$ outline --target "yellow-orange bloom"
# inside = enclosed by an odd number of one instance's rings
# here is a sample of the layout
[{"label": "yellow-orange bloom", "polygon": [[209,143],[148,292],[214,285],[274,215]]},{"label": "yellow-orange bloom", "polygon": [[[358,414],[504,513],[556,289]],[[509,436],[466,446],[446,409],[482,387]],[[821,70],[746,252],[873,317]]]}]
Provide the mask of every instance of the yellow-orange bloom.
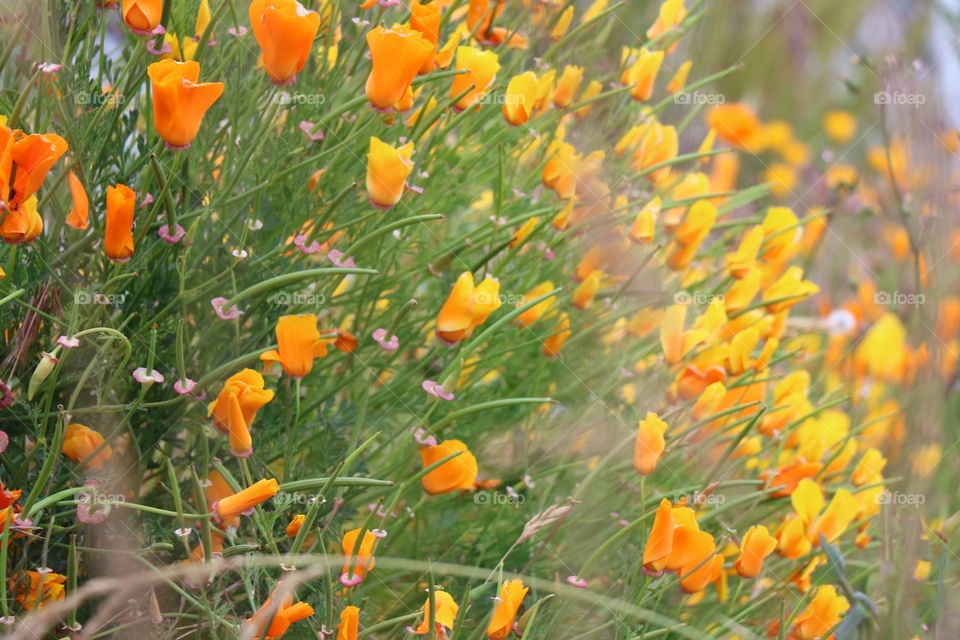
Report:
[{"label": "yellow-orange bloom", "polygon": [[630,230],[630,239],[636,243],[649,244],[652,240],[655,234],[655,225],[661,209],[661,201],[660,197],[656,196],[646,203],[637,216]]},{"label": "yellow-orange bloom", "polygon": [[565,312],[560,314],[557,322],[552,334],[544,340],[542,347],[542,353],[545,357],[552,358],[557,356],[560,350],[571,335],[569,315]]},{"label": "yellow-orange bloom", "polygon": [[673,512],[673,508],[669,500],[663,498],[660,503],[656,512],[654,522],[646,543],[643,556],[643,565],[646,570],[656,572],[664,569],[666,559],[670,553],[676,525]]},{"label": "yellow-orange bloom", "polygon": [[420,455],[423,467],[426,468],[455,453],[460,452],[457,456],[441,464],[423,476],[420,481],[424,490],[431,495],[436,495],[458,490],[468,490],[474,488],[478,472],[478,465],[475,457],[469,450],[466,444],[458,440],[446,440],[434,446],[425,446],[420,449]]},{"label": "yellow-orange bloom", "polygon": [[[521,327],[525,327],[536,321],[552,308],[555,302],[555,297],[550,297],[533,306],[522,313],[514,319],[514,323]],[[554,290],[555,288],[553,282],[549,280],[537,285],[525,293],[517,303],[518,308],[529,302]]]},{"label": "yellow-orange bloom", "polygon": [[739,280],[745,277],[753,270],[757,255],[764,238],[764,231],[762,226],[754,225],[742,238],[736,251],[726,255],[727,268],[731,276]]},{"label": "yellow-orange bloom", "polygon": [[499,281],[489,276],[475,287],[472,273],[464,272],[459,277],[447,299],[438,314],[436,322],[436,335],[449,344],[464,340],[472,334],[476,327],[485,322],[488,316],[500,307]]},{"label": "yellow-orange bloom", "polygon": [[497,54],[492,51],[483,51],[473,47],[461,46],[457,48],[455,69],[468,71],[454,76],[449,95],[451,99],[458,96],[466,91],[464,95],[458,99],[454,106],[459,112],[475,106],[491,86],[500,67]]},{"label": "yellow-orange bloom", "polygon": [[[665,126],[654,120],[649,123],[643,130],[643,134],[631,156],[632,162],[632,167],[638,171],[645,171],[657,165],[673,160],[677,156],[679,149],[678,135],[675,127],[671,125]],[[670,172],[670,166],[664,166],[649,173],[649,178],[655,182]]]},{"label": "yellow-orange bloom", "polygon": [[249,9],[249,17],[255,38],[262,51],[261,60],[264,68],[274,84],[281,85],[295,80],[296,74],[300,72],[308,59],[311,47],[320,25],[320,17],[317,12],[306,10],[297,0],[252,0]]},{"label": "yellow-orange bloom", "polygon": [[27,612],[37,608],[41,608],[52,602],[63,600],[65,596],[65,590],[66,576],[48,571],[19,571],[9,579],[9,587],[15,599]]},{"label": "yellow-orange bloom", "polygon": [[767,310],[771,313],[776,313],[789,308],[810,296],[816,294],[820,289],[816,284],[803,279],[803,268],[795,265],[789,268],[779,279],[764,290],[762,298],[766,303]]},{"label": "yellow-orange bloom", "polygon": [[[99,469],[113,455],[110,445],[102,446],[105,440],[99,432],[83,425],[75,423],[67,426],[62,447],[63,454],[74,461],[81,462],[90,458],[85,464],[85,468]],[[97,453],[91,457],[95,450]]]},{"label": "yellow-orange bloom", "polygon": [[574,15],[574,5],[568,5],[556,22],[550,32],[549,37],[551,41],[556,42],[562,39],[568,30],[572,22]]},{"label": "yellow-orange bloom", "polygon": [[511,634],[517,613],[529,589],[523,585],[522,580],[516,579],[504,582],[501,588],[498,601],[486,632],[487,636],[490,640],[504,640]]},{"label": "yellow-orange bloom", "polygon": [[[442,627],[452,630],[459,610],[459,606],[450,594],[444,591],[434,591],[433,596],[436,611],[433,618],[438,629]],[[428,595],[423,611],[423,619],[415,629],[413,633],[420,634],[425,634],[429,632],[429,621],[431,617],[430,597]],[[437,637],[441,637],[439,633]]]},{"label": "yellow-orange bloom", "polygon": [[341,612],[340,621],[338,626],[336,640],[357,640],[358,636],[360,608],[354,606],[348,606]]},{"label": "yellow-orange bloom", "polygon": [[172,148],[184,148],[189,146],[197,135],[205,113],[223,93],[224,85],[220,82],[199,83],[200,65],[195,61],[180,62],[170,59],[165,59],[148,66],[148,75],[152,83],[154,125],[158,134]]},{"label": "yellow-orange bloom", "polygon": [[369,150],[367,156],[367,164],[366,185],[370,203],[378,208],[385,209],[391,208],[399,202],[404,192],[406,179],[413,170],[414,164],[412,157],[414,150],[414,142],[409,142],[401,147],[395,148],[375,136],[371,136]]},{"label": "yellow-orange bloom", "polygon": [[642,102],[648,100],[652,94],[655,81],[664,58],[664,51],[650,51],[644,48],[639,53],[633,64],[624,71],[621,78],[622,84],[632,87],[630,93],[634,100]]},{"label": "yellow-orange bloom", "polygon": [[53,134],[35,134],[25,135],[19,130],[12,130],[5,126],[5,120],[0,122],[0,210],[15,210],[37,192],[44,181],[50,169],[68,148],[66,141],[60,136]]},{"label": "yellow-orange bloom", "polygon": [[819,544],[821,534],[829,542],[836,540],[846,529],[853,520],[858,511],[856,502],[848,490],[844,489],[839,489],[823,513],[814,522],[810,530],[811,541],[815,544]]},{"label": "yellow-orange bloom", "polygon": [[571,144],[555,139],[547,149],[548,158],[543,168],[542,181],[545,186],[555,191],[556,195],[562,199],[570,199],[575,196],[577,180],[576,170],[582,159]]},{"label": "yellow-orange bloom", "polygon": [[11,244],[29,243],[36,239],[43,231],[43,218],[37,210],[38,199],[34,194],[14,209],[8,210],[3,216],[3,220],[0,224],[0,235],[4,242]]},{"label": "yellow-orange bloom", "polygon": [[580,66],[567,65],[564,69],[553,92],[552,101],[554,105],[559,108],[565,108],[572,104],[578,91],[583,78],[584,68]]},{"label": "yellow-orange bloom", "polygon": [[239,457],[249,456],[252,452],[252,439],[248,430],[256,416],[257,411],[273,399],[275,392],[264,388],[264,377],[253,369],[244,369],[227,379],[217,399],[208,405],[208,416],[212,416],[214,426],[219,430],[229,435],[232,454]]},{"label": "yellow-orange bloom", "polygon": [[664,353],[664,359],[667,364],[673,364],[680,361],[686,354],[707,337],[708,331],[697,329],[684,330],[686,314],[686,305],[676,304],[667,308],[662,315],[660,326],[660,340]]},{"label": "yellow-orange bloom", "polygon": [[378,538],[372,531],[366,530],[357,549],[357,543],[362,529],[356,528],[345,533],[341,541],[342,552],[345,557],[344,565],[341,570],[340,581],[344,586],[355,586],[361,583],[366,576],[375,566],[374,553]]},{"label": "yellow-orange bloom", "polygon": [[752,110],[743,103],[729,103],[715,106],[707,114],[707,124],[724,140],[739,147],[755,150],[762,144],[762,125]]},{"label": "yellow-orange bloom", "polygon": [[295,538],[299,533],[305,520],[306,516],[305,514],[297,514],[291,520],[286,527],[285,530],[286,535],[291,538]]},{"label": "yellow-orange bloom", "polygon": [[223,522],[239,516],[276,495],[279,490],[279,485],[276,479],[262,479],[238,492],[220,499],[212,508],[217,522]]},{"label": "yellow-orange bloom", "polygon": [[413,79],[434,53],[436,47],[420,31],[399,25],[388,28],[379,26],[367,33],[366,39],[371,56],[371,70],[366,81],[365,89],[368,100],[376,109],[385,110],[393,108],[409,90]]},{"label": "yellow-orange bloom", "polygon": [[87,194],[82,183],[73,170],[68,173],[68,181],[72,199],[72,207],[66,219],[65,223],[75,229],[86,229],[89,224],[89,202]]},{"label": "yellow-orange bloom", "polygon": [[740,548],[740,554],[735,563],[735,568],[742,578],[755,578],[760,572],[764,559],[777,548],[777,540],[770,534],[765,526],[752,526],[743,537]]},{"label": "yellow-orange bloom", "polygon": [[263,637],[273,640],[282,637],[293,623],[314,615],[314,610],[309,604],[302,602],[294,602],[291,594],[286,594],[279,603],[273,604],[281,587],[279,582],[273,593],[245,624],[250,626],[254,631],[250,637],[258,638]]},{"label": "yellow-orange bloom", "polygon": [[410,28],[421,33],[424,39],[434,46],[426,57],[419,70],[421,74],[429,72],[433,67],[438,43],[441,18],[441,10],[436,1],[424,4],[414,0],[411,5]]},{"label": "yellow-orange bloom", "polygon": [[599,269],[595,269],[577,286],[572,295],[572,303],[575,308],[583,310],[588,309],[591,305],[600,287],[601,282],[604,276],[604,272]]},{"label": "yellow-orange bloom", "polygon": [[535,72],[529,71],[513,76],[507,86],[502,111],[504,117],[509,124],[516,126],[524,124],[529,120],[533,112],[539,88],[539,82]]},{"label": "yellow-orange bloom", "polygon": [[146,33],[153,32],[160,24],[163,11],[163,0],[122,0],[122,17],[127,26],[136,31]]},{"label": "yellow-orange bloom", "polygon": [[124,262],[129,260],[134,252],[134,239],[132,231],[136,204],[136,194],[129,186],[119,184],[114,187],[107,187],[104,247],[104,251],[110,259]]},{"label": "yellow-orange bloom", "polygon": [[665,447],[664,435],[668,425],[654,413],[648,412],[644,419],[639,424],[633,458],[634,467],[638,473],[645,475],[653,472]]},{"label": "yellow-orange bloom", "polygon": [[849,608],[849,603],[846,598],[838,594],[833,585],[821,585],[817,590],[813,599],[807,607],[793,619],[793,635],[798,640],[830,640],[834,639],[834,634],[825,635],[840,622],[842,616]]},{"label": "yellow-orange bloom", "polygon": [[674,28],[680,24],[687,14],[686,8],[684,6],[684,0],[665,0],[662,4],[659,10],[657,19],[654,23],[647,31],[646,35],[649,40],[655,39],[667,31]]},{"label": "yellow-orange bloom", "polygon": [[334,339],[321,339],[316,316],[312,314],[284,316],[279,318],[275,329],[279,348],[261,354],[260,359],[267,363],[279,362],[286,374],[295,377],[303,377],[310,373],[315,358],[325,357],[327,353],[327,345]]}]

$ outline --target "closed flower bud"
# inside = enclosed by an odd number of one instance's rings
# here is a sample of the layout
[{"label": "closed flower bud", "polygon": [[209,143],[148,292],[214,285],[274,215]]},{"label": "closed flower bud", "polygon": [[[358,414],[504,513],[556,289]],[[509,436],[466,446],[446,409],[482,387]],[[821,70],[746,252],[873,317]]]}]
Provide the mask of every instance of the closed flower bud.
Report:
[{"label": "closed flower bud", "polygon": [[395,148],[372,135],[367,156],[367,166],[366,185],[370,202],[376,207],[386,209],[394,206],[399,202],[404,192],[405,182],[412,171],[414,164],[412,157],[415,147],[411,141],[399,148]]}]

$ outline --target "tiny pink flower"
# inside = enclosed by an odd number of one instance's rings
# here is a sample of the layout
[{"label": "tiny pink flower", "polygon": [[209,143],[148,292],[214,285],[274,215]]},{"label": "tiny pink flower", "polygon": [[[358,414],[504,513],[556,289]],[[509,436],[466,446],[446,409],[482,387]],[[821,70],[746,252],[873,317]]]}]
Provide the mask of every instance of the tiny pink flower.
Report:
[{"label": "tiny pink flower", "polygon": [[421,187],[409,184],[410,183],[405,183],[406,188],[413,192],[419,194],[423,194],[425,190]]},{"label": "tiny pink flower", "polygon": [[375,537],[380,538],[384,538],[388,535],[387,531],[383,529],[375,528],[376,529],[371,529],[371,532]]},{"label": "tiny pink flower", "polygon": [[343,586],[347,587],[351,587],[359,585],[364,579],[359,575],[350,573],[344,573],[339,576],[339,581]]},{"label": "tiny pink flower", "polygon": [[38,63],[36,68],[42,72],[42,73],[47,74],[55,73],[59,71],[63,68],[63,65],[56,63]]},{"label": "tiny pink flower", "polygon": [[133,375],[134,379],[142,384],[153,383],[163,383],[165,379],[163,375],[155,369],[148,372],[145,367],[141,367],[134,370]]},{"label": "tiny pink flower", "polygon": [[336,249],[333,249],[328,252],[327,257],[337,268],[355,268],[356,264],[352,257],[348,257],[344,258],[343,252]]},{"label": "tiny pink flower", "polygon": [[197,382],[188,378],[182,378],[174,382],[173,387],[178,394],[184,395],[190,393],[197,386]]},{"label": "tiny pink flower", "polygon": [[236,27],[232,27],[228,29],[228,33],[236,37],[241,37],[245,35],[249,31],[244,25],[240,25]]},{"label": "tiny pink flower", "polygon": [[163,41],[162,40],[159,46],[152,40],[148,40],[146,44],[146,48],[149,53],[155,56],[160,56],[166,54],[172,53],[172,49],[170,43]]},{"label": "tiny pink flower", "polygon": [[151,192],[147,192],[143,200],[139,203],[138,207],[143,207],[147,206],[151,204],[155,201],[154,197]]},{"label": "tiny pink flower", "polygon": [[431,380],[424,380],[421,385],[423,390],[429,394],[441,399],[448,401],[454,400],[455,396],[453,393],[448,393],[443,390],[442,384]]},{"label": "tiny pink flower", "polygon": [[243,259],[249,256],[249,252],[243,249],[234,249],[230,252],[234,257],[239,259]]},{"label": "tiny pink flower", "polygon": [[225,305],[230,301],[226,298],[222,297],[216,297],[211,300],[211,305],[219,318],[226,320],[236,319],[245,312],[239,310],[236,305],[231,306],[228,310],[224,309]]},{"label": "tiny pink flower", "polygon": [[389,351],[395,351],[399,346],[399,340],[397,335],[391,335],[387,340],[387,330],[384,328],[378,328],[373,332],[372,336],[382,349]]},{"label": "tiny pink flower", "polygon": [[320,141],[324,139],[324,131],[317,129],[315,130],[316,125],[312,122],[304,120],[299,123],[300,130],[312,141]]},{"label": "tiny pink flower", "polygon": [[2,454],[7,448],[9,444],[9,438],[8,434],[4,431],[0,429],[0,454]]},{"label": "tiny pink flower", "polygon": [[61,335],[57,339],[55,343],[67,349],[77,348],[80,344],[79,338]]},{"label": "tiny pink flower", "polygon": [[158,231],[158,235],[166,242],[174,245],[184,238],[186,231],[181,225],[177,224],[175,226],[175,231],[172,235],[169,230],[169,225],[163,225]]},{"label": "tiny pink flower", "polygon": [[578,578],[580,577],[573,575],[569,575],[566,580],[571,586],[578,588],[588,588],[588,582],[584,579]]},{"label": "tiny pink flower", "polygon": [[303,253],[309,255],[322,251],[322,246],[319,242],[315,240],[307,244],[308,236],[304,235],[297,235],[294,239],[294,245]]},{"label": "tiny pink flower", "polygon": [[412,429],[413,437],[418,444],[422,446],[437,446],[437,439],[432,435],[428,434],[424,429],[420,428]]}]

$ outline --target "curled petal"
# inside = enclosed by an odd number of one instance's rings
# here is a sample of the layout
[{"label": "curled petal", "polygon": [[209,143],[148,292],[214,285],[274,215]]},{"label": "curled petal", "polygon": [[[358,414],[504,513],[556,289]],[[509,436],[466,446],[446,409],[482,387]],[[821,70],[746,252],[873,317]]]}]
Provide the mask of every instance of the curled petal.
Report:
[{"label": "curled petal", "polygon": [[226,320],[230,320],[238,318],[245,313],[239,310],[236,305],[231,306],[228,310],[224,309],[225,305],[230,301],[226,298],[222,297],[216,297],[211,300],[211,305],[219,318]]},{"label": "curled petal", "polygon": [[448,401],[455,399],[455,394],[445,392],[441,384],[435,381],[429,380],[424,380],[421,386],[425,392],[436,397]]},{"label": "curled petal", "polygon": [[302,253],[310,255],[322,251],[322,246],[319,242],[315,240],[307,244],[308,236],[306,235],[297,235],[294,239],[294,244]]},{"label": "curled petal", "polygon": [[588,583],[586,580],[574,575],[569,575],[566,580],[569,584],[574,587],[579,588],[588,588]]},{"label": "curled petal", "polygon": [[80,344],[79,338],[64,336],[62,335],[57,338],[56,343],[66,349],[70,349],[78,347]]},{"label": "curled petal", "polygon": [[134,370],[133,375],[134,379],[143,384],[156,382],[157,383],[163,383],[165,379],[163,375],[155,369],[148,372],[145,367],[141,367]]},{"label": "curled petal", "polygon": [[182,240],[185,235],[186,231],[181,225],[177,224],[175,227],[175,231],[172,235],[169,230],[169,225],[163,225],[158,231],[158,235],[166,242],[173,244],[175,244]]},{"label": "curled petal", "polygon": [[335,249],[333,249],[328,252],[327,257],[337,268],[355,268],[356,264],[352,257],[348,257],[344,258],[343,252]]},{"label": "curled petal", "polygon": [[312,141],[319,141],[324,139],[324,132],[316,127],[315,123],[304,120],[299,123],[300,130]]},{"label": "curled petal", "polygon": [[397,335],[391,335],[388,340],[387,335],[387,330],[384,328],[378,328],[373,332],[372,337],[379,345],[379,346],[385,350],[390,351],[396,350],[399,346],[399,340]]},{"label": "curled petal", "polygon": [[197,386],[197,382],[188,378],[182,378],[174,382],[173,389],[179,394],[184,395],[190,393]]}]

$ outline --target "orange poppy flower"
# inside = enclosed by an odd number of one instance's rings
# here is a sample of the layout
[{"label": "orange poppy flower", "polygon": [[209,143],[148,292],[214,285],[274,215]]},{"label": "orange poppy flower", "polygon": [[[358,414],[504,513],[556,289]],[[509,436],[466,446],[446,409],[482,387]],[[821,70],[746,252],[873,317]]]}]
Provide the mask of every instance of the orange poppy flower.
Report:
[{"label": "orange poppy flower", "polygon": [[27,612],[37,608],[41,608],[52,602],[63,600],[65,596],[65,585],[67,577],[63,575],[47,571],[42,572],[36,571],[19,571],[9,579],[9,587],[15,599]]},{"label": "orange poppy flower", "polygon": [[366,39],[371,56],[371,69],[366,81],[365,89],[368,100],[376,109],[385,110],[393,108],[409,90],[414,77],[434,54],[436,46],[421,31],[398,25],[388,28],[378,26],[366,34]]},{"label": "orange poppy flower", "polygon": [[740,548],[740,554],[734,565],[737,572],[744,578],[755,578],[760,572],[764,559],[777,548],[777,540],[770,534],[765,526],[752,526],[743,537]]},{"label": "orange poppy flower", "polygon": [[[62,447],[63,454],[75,461],[80,462],[87,460],[85,468],[99,469],[112,455],[112,448],[108,445],[101,447],[105,440],[99,432],[83,425],[75,423],[67,426]],[[88,460],[92,453],[100,450]]]},{"label": "orange poppy flower", "polygon": [[132,233],[136,203],[136,194],[129,186],[118,184],[114,187],[107,187],[104,250],[109,259],[125,262],[129,260],[134,253],[134,238]]},{"label": "orange poppy flower", "polygon": [[552,358],[557,356],[560,350],[571,335],[569,315],[566,313],[561,313],[552,334],[544,340],[542,348],[542,353],[545,357]]},{"label": "orange poppy flower", "polygon": [[261,61],[273,84],[280,85],[295,81],[295,77],[303,68],[309,56],[310,50],[320,26],[320,17],[317,12],[306,10],[297,0],[253,0],[249,7],[249,16],[255,38],[262,51]]},{"label": "orange poppy flower", "polygon": [[486,321],[490,314],[500,307],[499,281],[489,276],[475,287],[472,273],[464,272],[459,277],[447,299],[438,314],[436,322],[436,335],[447,343],[455,343],[468,338],[479,325]]},{"label": "orange poppy flower", "polygon": [[264,388],[264,377],[253,369],[244,369],[227,379],[217,399],[208,405],[208,416],[212,416],[214,426],[220,431],[229,435],[232,454],[239,457],[249,456],[252,452],[252,440],[249,430],[258,410],[273,399],[275,392]]},{"label": "orange poppy flower", "polygon": [[622,84],[633,87],[630,92],[634,100],[642,102],[648,100],[652,95],[654,84],[665,55],[664,51],[650,51],[642,48],[636,59],[631,66],[624,70],[621,79]]},{"label": "orange poppy flower", "polygon": [[552,101],[555,106],[559,108],[565,108],[572,104],[578,91],[583,78],[584,68],[580,66],[566,65],[558,81],[552,97]]},{"label": "orange poppy flower", "polygon": [[457,48],[455,69],[468,71],[454,76],[449,95],[451,99],[458,96],[466,91],[465,95],[459,98],[454,106],[456,110],[463,111],[477,104],[493,83],[495,77],[500,68],[497,54],[492,51],[483,51],[473,47],[461,46]]},{"label": "orange poppy flower", "polygon": [[441,11],[436,1],[425,4],[414,0],[411,5],[410,28],[421,33],[424,39],[434,46],[426,57],[419,70],[420,74],[428,73],[433,67],[436,54],[436,50],[439,40],[439,33],[441,18]]},{"label": "orange poppy flower", "polygon": [[342,553],[346,558],[341,572],[340,581],[344,586],[355,586],[361,582],[369,572],[374,569],[375,565],[374,551],[377,543],[377,537],[372,531],[368,530],[364,532],[362,541],[357,549],[357,542],[361,531],[358,527],[345,533],[341,541]]},{"label": "orange poppy flower", "polygon": [[[528,309],[515,318],[513,322],[521,327],[527,327],[541,317],[552,308],[555,302],[555,297],[550,297]],[[552,281],[549,280],[537,285],[525,293],[515,305],[519,308],[531,301],[554,290],[554,285]]]},{"label": "orange poppy flower", "polygon": [[371,135],[367,161],[366,185],[370,203],[374,206],[381,209],[389,209],[398,203],[403,195],[407,178],[413,170],[414,164],[412,157],[414,150],[414,142],[409,142],[401,147],[395,148],[376,137]]},{"label": "orange poppy flower", "polygon": [[89,203],[87,194],[82,183],[73,170],[68,173],[68,181],[72,199],[72,207],[66,219],[66,224],[75,229],[86,229],[89,224]]},{"label": "orange poppy flower", "polygon": [[[459,606],[450,594],[444,591],[434,591],[433,596],[436,612],[433,616],[437,629],[443,633],[437,633],[437,637],[446,637],[447,634],[443,631],[443,628],[452,630],[459,610]],[[429,632],[429,621],[431,617],[430,597],[428,595],[423,611],[423,619],[415,629],[413,633],[420,634],[425,634]]]},{"label": "orange poppy flower", "polygon": [[152,83],[154,118],[154,125],[159,136],[172,148],[187,148],[197,135],[205,113],[223,93],[224,85],[220,82],[199,83],[200,65],[195,61],[180,62],[170,59],[165,59],[148,66],[148,75]]},{"label": "orange poppy flower", "polygon": [[122,16],[124,21],[132,30],[143,33],[153,32],[160,24],[163,11],[163,0],[122,0]]},{"label": "orange poppy flower", "polygon": [[507,122],[512,125],[518,126],[528,122],[533,113],[534,106],[539,88],[539,82],[535,72],[528,71],[512,77],[507,86],[502,107],[502,112]]},{"label": "orange poppy flower", "polygon": [[327,346],[334,339],[321,339],[316,316],[312,314],[280,316],[275,329],[278,343],[278,349],[265,352],[260,357],[261,361],[270,364],[278,361],[287,375],[298,378],[308,375],[313,367],[314,359],[325,357],[327,353]]},{"label": "orange poppy flower", "polygon": [[340,622],[338,626],[336,640],[357,640],[358,636],[359,620],[360,609],[355,606],[348,606],[341,612]]},{"label": "orange poppy flower", "polygon": [[19,244],[33,242],[43,231],[43,220],[37,209],[37,196],[31,196],[17,207],[6,212],[0,225],[0,237],[9,244]]},{"label": "orange poppy flower", "polygon": [[0,122],[0,209],[12,210],[16,209],[38,191],[52,167],[68,148],[66,141],[60,136],[53,134],[33,134],[25,135],[19,130],[12,130]]},{"label": "orange poppy flower", "polygon": [[276,495],[279,491],[279,483],[274,479],[262,479],[240,491],[224,497],[217,501],[211,508],[218,523],[223,523],[241,515]]},{"label": "orange poppy flower", "polygon": [[420,449],[420,455],[423,467],[426,468],[455,453],[462,452],[457,456],[441,464],[426,474],[421,479],[421,484],[425,492],[431,495],[436,495],[458,490],[469,490],[474,487],[478,473],[478,465],[475,457],[469,450],[466,444],[458,440],[446,440],[434,446],[425,446]]},{"label": "orange poppy flower", "polygon": [[516,579],[504,582],[501,588],[498,601],[494,610],[493,616],[487,628],[486,635],[491,640],[504,640],[511,634],[517,613],[529,589],[523,585],[522,580]]},{"label": "orange poppy flower", "polygon": [[271,595],[246,623],[255,630],[251,637],[259,638],[264,637],[272,640],[282,637],[293,623],[314,615],[314,610],[309,604],[302,602],[294,603],[292,595],[286,594],[279,604],[275,604],[276,595],[281,586],[279,582]]},{"label": "orange poppy flower", "polygon": [[646,416],[639,424],[633,459],[634,466],[638,473],[645,475],[653,472],[660,457],[665,447],[664,435],[668,425],[654,413],[648,412]]}]

